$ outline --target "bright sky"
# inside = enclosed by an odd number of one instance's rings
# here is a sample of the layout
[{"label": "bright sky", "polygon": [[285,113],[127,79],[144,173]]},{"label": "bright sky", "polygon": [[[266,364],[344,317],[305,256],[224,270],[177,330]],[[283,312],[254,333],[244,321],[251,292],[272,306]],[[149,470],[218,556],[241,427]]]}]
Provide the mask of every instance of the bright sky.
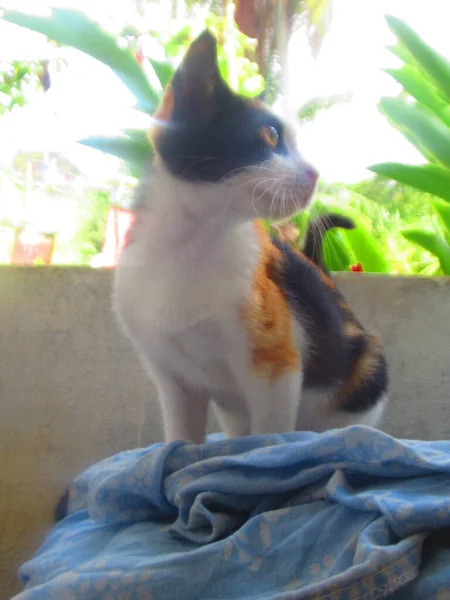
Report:
[{"label": "bright sky", "polygon": [[398,66],[399,62],[384,46],[394,43],[394,39],[384,19],[384,15],[389,14],[402,18],[439,52],[450,58],[450,0],[343,0],[335,0],[334,15],[331,28],[325,40],[317,62],[304,58],[306,64],[301,64],[301,57],[305,55],[305,40],[298,35],[294,38],[290,55],[292,80],[292,98],[299,98],[301,103],[317,95],[330,95],[351,91],[354,99],[348,104],[338,106],[318,116],[314,123],[302,128],[298,139],[304,153],[320,169],[323,176],[330,181],[357,181],[369,175],[365,167],[378,162],[390,161],[411,162],[423,162],[421,156],[402,136],[391,127],[377,109],[378,100],[383,96],[396,95],[401,87],[380,69]]},{"label": "bright sky", "polygon": [[[330,181],[355,181],[368,175],[366,167],[376,162],[395,160],[406,162],[420,162],[420,156],[402,137],[389,126],[376,107],[382,95],[395,95],[399,87],[380,69],[397,64],[395,57],[383,48],[394,41],[383,18],[384,13],[402,17],[427,41],[446,56],[450,58],[450,0],[335,0],[333,21],[317,61],[311,59],[304,37],[299,34],[293,38],[290,56],[291,80],[290,103],[297,106],[317,95],[331,95],[350,91],[353,95],[352,101],[321,114],[313,123],[302,128],[299,139],[303,152],[321,171],[323,176]],[[84,168],[98,174],[101,167],[109,172],[116,167],[114,162],[104,162],[100,155],[74,144],[76,139],[91,134],[111,133],[122,126],[138,126],[143,123],[135,112],[127,109],[133,103],[130,95],[106,68],[87,58],[76,62],[45,97],[41,96],[28,107],[0,120],[0,161],[8,159],[15,147],[28,148],[43,146],[49,149],[60,148]],[[0,21],[0,58],[28,58],[42,47],[43,38]],[[126,0],[61,0],[51,5],[77,6],[97,17],[106,9],[114,13],[126,12]],[[48,3],[35,0],[3,0],[2,4],[12,8],[33,7]],[[166,16],[159,10],[159,19]]]}]

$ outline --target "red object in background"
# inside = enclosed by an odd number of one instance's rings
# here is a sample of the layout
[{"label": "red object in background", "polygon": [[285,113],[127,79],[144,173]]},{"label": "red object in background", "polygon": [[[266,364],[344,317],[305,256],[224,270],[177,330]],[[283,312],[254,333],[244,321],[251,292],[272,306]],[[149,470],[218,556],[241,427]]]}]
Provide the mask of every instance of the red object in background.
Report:
[{"label": "red object in background", "polygon": [[33,232],[22,227],[15,230],[15,236],[11,258],[11,264],[18,265],[35,265],[38,260],[47,265],[50,265],[55,244],[55,234],[48,234],[37,232]]},{"label": "red object in background", "polygon": [[257,26],[255,16],[254,0],[237,0],[235,12],[235,21],[240,31],[249,37],[253,38],[257,38],[258,34]]},{"label": "red object in background", "polygon": [[141,47],[138,47],[135,54],[137,60],[140,65],[142,66],[143,63],[145,58]]},{"label": "red object in background", "polygon": [[363,266],[362,263],[358,263],[354,265],[351,265],[350,270],[353,272],[364,272]]},{"label": "red object in background", "polygon": [[105,267],[117,267],[119,257],[128,240],[128,234],[135,220],[135,213],[129,210],[119,207],[114,206],[109,209],[106,226],[105,239],[100,260],[96,261],[98,266]]}]

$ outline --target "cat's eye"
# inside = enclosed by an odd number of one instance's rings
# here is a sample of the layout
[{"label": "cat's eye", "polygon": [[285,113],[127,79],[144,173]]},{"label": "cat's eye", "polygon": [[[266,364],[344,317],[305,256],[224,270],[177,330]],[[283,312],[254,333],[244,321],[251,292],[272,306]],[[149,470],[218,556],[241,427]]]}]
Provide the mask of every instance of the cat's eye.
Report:
[{"label": "cat's eye", "polygon": [[272,126],[264,126],[260,128],[259,132],[261,136],[264,141],[271,149],[275,149],[279,143],[279,134],[276,128]]}]

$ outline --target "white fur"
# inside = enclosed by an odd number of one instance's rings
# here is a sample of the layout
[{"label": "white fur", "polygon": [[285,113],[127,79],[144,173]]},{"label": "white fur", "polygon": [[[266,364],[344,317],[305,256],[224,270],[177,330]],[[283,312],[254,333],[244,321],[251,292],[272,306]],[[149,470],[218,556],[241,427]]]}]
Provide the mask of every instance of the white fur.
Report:
[{"label": "white fur", "polygon": [[322,432],[328,430],[342,428],[352,425],[358,424],[373,427],[377,427],[381,420],[389,400],[386,395],[379,399],[377,403],[368,410],[357,413],[346,413],[338,411],[330,411],[329,391],[323,390],[307,390],[303,394],[297,417],[296,429],[318,432]]},{"label": "white fur", "polygon": [[[295,160],[278,157],[262,166],[237,173],[221,183],[188,183],[174,178],[159,166],[155,167],[132,236],[133,240],[124,251],[116,274],[114,304],[124,328],[137,347],[149,372],[156,381],[163,409],[166,441],[182,438],[200,443],[204,439],[208,401],[213,400],[225,431],[231,436],[294,430],[301,396],[302,372],[283,376],[273,384],[251,372],[248,340],[239,317],[243,300],[249,296],[254,270],[259,258],[259,248],[252,219],[256,216],[285,217],[306,205],[312,194],[315,182],[308,172],[308,167],[298,156]],[[297,347],[301,355],[304,349],[305,336],[295,321]]]}]

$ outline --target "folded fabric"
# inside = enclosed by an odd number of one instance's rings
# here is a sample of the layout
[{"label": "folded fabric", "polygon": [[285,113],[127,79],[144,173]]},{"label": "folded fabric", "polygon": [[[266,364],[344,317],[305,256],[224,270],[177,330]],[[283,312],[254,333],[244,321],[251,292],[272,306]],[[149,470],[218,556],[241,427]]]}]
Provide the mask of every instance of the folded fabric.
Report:
[{"label": "folded fabric", "polygon": [[450,492],[450,442],[400,441],[374,429],[356,426],[319,434],[304,432],[226,440],[214,435],[202,446],[179,442],[123,452],[89,468],[74,482],[69,516],[53,529],[37,555],[19,570],[25,589],[15,600],[90,600],[94,599],[117,600],[219,600],[226,599],[377,600],[445,600],[450,599],[450,528]]}]

